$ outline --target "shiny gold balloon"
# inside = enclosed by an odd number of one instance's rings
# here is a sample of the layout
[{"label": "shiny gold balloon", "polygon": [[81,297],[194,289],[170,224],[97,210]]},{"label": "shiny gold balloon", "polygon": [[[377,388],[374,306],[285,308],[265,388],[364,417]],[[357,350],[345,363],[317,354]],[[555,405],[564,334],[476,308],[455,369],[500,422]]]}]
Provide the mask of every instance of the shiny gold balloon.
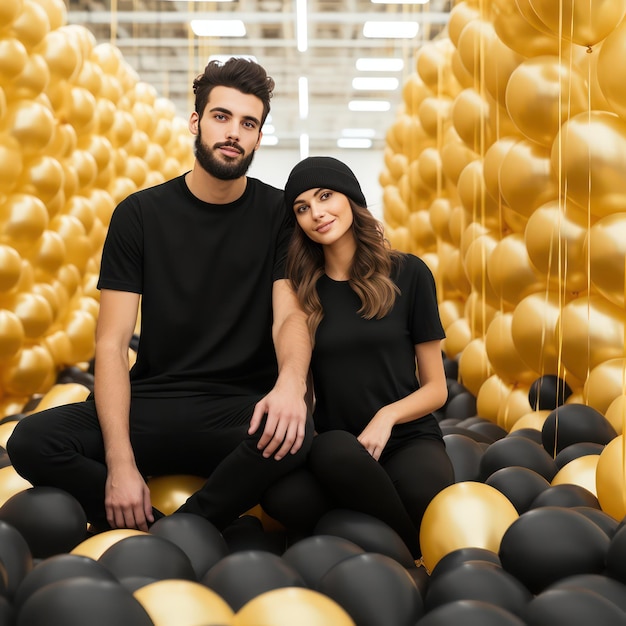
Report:
[{"label": "shiny gold balloon", "polygon": [[488,358],[483,338],[476,338],[469,342],[458,357],[459,377],[460,382],[476,397],[481,387],[494,373]]},{"label": "shiny gold balloon", "polygon": [[32,487],[32,484],[20,476],[13,467],[12,464],[4,467],[0,468],[0,506],[6,503],[6,501],[14,495]]},{"label": "shiny gold balloon", "polygon": [[440,259],[439,271],[440,283],[440,288],[445,297],[467,297],[471,291],[471,286],[465,273],[461,255],[459,249],[442,241],[438,245],[438,252]]},{"label": "shiny gold balloon", "polygon": [[286,587],[265,592],[255,597],[238,610],[234,617],[232,626],[292,626],[296,624],[300,626],[355,626],[355,623],[350,616],[339,604],[329,597],[311,589],[292,587]]},{"label": "shiny gold balloon", "polygon": [[12,31],[23,44],[30,50],[36,47],[44,38],[50,30],[50,22],[47,14],[43,7],[33,0],[25,0],[20,14],[13,22],[11,26]]},{"label": "shiny gold balloon", "polygon": [[473,288],[490,306],[500,308],[501,303],[488,278],[487,269],[487,263],[490,256],[497,244],[497,241],[492,234],[484,234],[475,238],[468,246],[463,260],[466,273]]},{"label": "shiny gold balloon", "polygon": [[513,389],[511,385],[502,380],[497,374],[492,374],[481,386],[476,396],[477,415],[493,422],[497,424],[499,409],[507,400]]},{"label": "shiny gold balloon", "polygon": [[459,35],[456,46],[461,62],[469,74],[476,77],[480,77],[484,67],[487,54],[491,41],[496,37],[494,28],[490,22],[479,19],[474,19],[467,23]]},{"label": "shiny gold balloon", "polygon": [[487,49],[484,60],[485,87],[490,95],[499,105],[504,106],[507,86],[510,76],[519,65],[524,61],[524,57],[503,43],[494,31],[493,37],[487,42]]},{"label": "shiny gold balloon", "polygon": [[40,154],[50,142],[53,136],[55,121],[52,110],[43,104],[35,100],[19,100],[9,104],[4,122],[10,130],[10,134],[19,142],[23,155],[27,156]]},{"label": "shiny gold balloon", "polygon": [[626,22],[622,21],[609,35],[602,43],[599,52],[595,55],[589,55],[590,57],[595,56],[595,64],[597,84],[600,88],[602,96],[608,101],[612,110],[626,118],[626,90],[619,76],[620,73],[616,69],[626,53]]},{"label": "shiny gold balloon", "polygon": [[419,76],[427,87],[428,87],[435,93],[445,92],[445,88],[446,80],[449,74],[448,70],[451,55],[454,49],[454,47],[449,39],[442,39],[435,42],[430,42],[421,47],[416,56],[416,68]]},{"label": "shiny gold balloon", "polygon": [[624,453],[624,435],[620,435],[611,441],[607,445],[602,451],[596,467],[596,490],[599,503],[603,511],[618,521],[622,521],[626,514],[626,457]]},{"label": "shiny gold balloon", "polygon": [[411,238],[418,250],[422,253],[433,250],[436,245],[436,236],[431,223],[431,219],[427,210],[418,210],[410,214],[408,223],[408,227]]},{"label": "shiny gold balloon", "polygon": [[462,300],[458,299],[444,299],[439,305],[439,312],[443,327],[447,329],[450,324],[463,316],[464,304]]},{"label": "shiny gold balloon", "polygon": [[66,24],[67,20],[67,8],[63,0],[35,0],[39,5],[45,9],[49,20],[51,30],[59,28]]},{"label": "shiny gold balloon", "polygon": [[6,90],[8,97],[12,100],[26,100],[35,98],[44,92],[50,81],[50,72],[43,56],[37,53],[30,53],[24,66],[19,74],[13,77],[11,81],[7,83]]},{"label": "shiny gold balloon", "polygon": [[25,336],[25,332],[21,321],[17,315],[13,312],[4,308],[0,308],[0,364],[8,362],[16,356],[24,344]]},{"label": "shiny gold balloon", "polygon": [[483,163],[479,160],[475,160],[467,164],[458,177],[457,186],[457,191],[461,204],[467,213],[472,216],[472,219],[489,229],[496,231],[500,229],[500,218],[498,205],[487,192],[485,181],[483,174]]},{"label": "shiny gold balloon", "polygon": [[459,92],[452,105],[451,116],[454,127],[462,141],[472,150],[476,152],[483,152],[492,142],[489,121],[489,105],[477,90],[470,88]]},{"label": "shiny gold balloon", "polygon": [[626,430],[626,395],[623,394],[616,397],[609,405],[605,413],[605,417],[613,427],[618,435],[623,434]]},{"label": "shiny gold balloon", "polygon": [[95,335],[96,323],[93,317],[88,312],[79,310],[72,310],[69,315],[65,327],[66,333],[72,345],[72,350],[73,362],[89,361],[94,356],[95,350]]},{"label": "shiny gold balloon", "polygon": [[585,381],[583,393],[588,405],[594,408],[601,413],[605,414],[612,402],[623,393],[626,368],[626,359],[622,358],[609,358],[593,368],[589,373]]},{"label": "shiny gold balloon", "polygon": [[51,306],[47,299],[41,295],[31,292],[26,293],[19,293],[16,297],[15,302],[12,309],[21,322],[26,338],[33,340],[41,338],[48,330],[52,324],[54,319],[54,314]]},{"label": "shiny gold balloon", "polygon": [[602,111],[591,111],[574,116],[564,123],[558,136],[554,143],[551,156],[553,170],[557,173],[563,191],[569,199],[585,210],[590,210],[593,215],[600,217],[623,211],[626,194],[626,178],[623,174],[626,169],[626,122],[614,114]]},{"label": "shiny gold balloon", "polygon": [[175,511],[194,493],[202,487],[206,479],[197,476],[183,475],[169,475],[150,478],[148,484],[150,491],[152,503],[157,509],[168,515]]},{"label": "shiny gold balloon", "polygon": [[577,2],[573,0],[562,0],[558,3],[548,0],[529,0],[531,6],[540,20],[554,33],[558,36],[584,46],[592,46],[606,38],[618,25],[626,13],[626,0],[594,0],[594,2]]},{"label": "shiny gold balloon", "polygon": [[532,411],[523,415],[516,419],[509,429],[509,432],[513,432],[517,430],[528,428],[541,431],[546,420],[551,411],[547,410],[540,410],[538,411]]},{"label": "shiny gold balloon", "polygon": [[624,352],[624,311],[601,296],[591,295],[577,298],[564,305],[556,331],[557,335],[562,337],[561,355],[564,364],[578,379],[585,380],[589,371],[608,360],[622,356]]},{"label": "shiny gold balloon", "polygon": [[214,591],[206,586],[194,581],[171,579],[166,579],[147,584],[134,591],[133,595],[146,611],[155,626],[227,626],[233,623],[234,612],[225,600]]},{"label": "shiny gold balloon", "polygon": [[573,70],[568,62],[558,56],[542,56],[528,59],[518,65],[510,75],[506,88],[506,108],[517,129],[530,140],[547,147],[551,146],[563,122],[568,119],[588,109],[588,91],[585,77]]},{"label": "shiny gold balloon", "polygon": [[0,24],[3,26],[7,26],[13,22],[18,16],[23,6],[23,0],[5,0],[0,7]]},{"label": "shiny gold balloon", "polygon": [[5,292],[9,291],[16,286],[20,278],[22,267],[22,259],[18,252],[11,246],[0,244],[0,292]]},{"label": "shiny gold balloon", "polygon": [[442,349],[449,358],[454,358],[461,353],[472,339],[471,330],[467,321],[463,318],[460,318],[450,324],[446,330],[446,337],[442,343]]},{"label": "shiny gold balloon", "polygon": [[418,114],[423,130],[431,137],[436,138],[442,135],[444,128],[450,123],[448,122],[453,101],[450,97],[443,96],[428,96],[423,99],[418,108]]},{"label": "shiny gold balloon", "polygon": [[59,28],[48,33],[39,46],[37,50],[44,58],[50,70],[52,76],[57,79],[63,79],[70,80],[78,74],[82,60],[81,52],[75,38],[68,36],[68,32]]},{"label": "shiny gold balloon", "polygon": [[56,384],[44,394],[32,413],[36,413],[51,408],[77,402],[84,401],[90,393],[90,389],[82,384],[76,383],[65,383],[61,384]]},{"label": "shiny gold balloon", "polygon": [[511,392],[498,411],[496,423],[509,432],[514,424],[525,415],[532,411],[532,408],[529,401],[529,384],[519,386],[518,384]]},{"label": "shiny gold balloon", "polygon": [[23,70],[27,62],[28,56],[28,52],[23,43],[16,38],[8,36],[3,36],[0,40],[0,84],[9,81],[19,75]]},{"label": "shiny gold balloon", "polygon": [[500,168],[503,160],[507,153],[519,140],[519,136],[502,137],[493,142],[485,152],[483,160],[483,174],[485,182],[485,188],[493,200],[497,202],[501,200],[500,187]]},{"label": "shiny gold balloon", "polygon": [[421,525],[420,540],[424,564],[430,572],[444,556],[455,550],[465,548],[483,548],[497,553],[504,533],[519,516],[513,504],[500,491],[484,483],[465,481],[449,486],[435,496],[426,509]]},{"label": "shiny gold balloon", "polygon": [[19,141],[7,134],[0,134],[0,194],[9,192],[15,188],[23,168],[23,157]]},{"label": "shiny gold balloon", "polygon": [[[402,85],[402,97],[406,110],[409,115],[415,115],[423,99],[430,93],[430,90],[416,72],[409,75]],[[162,145],[166,145],[169,141],[173,133],[172,125],[166,119],[158,119],[153,130],[153,139]]]},{"label": "shiny gold balloon", "polygon": [[601,294],[614,304],[624,308],[625,302],[625,294],[626,234],[626,213],[621,212],[604,217],[590,227],[587,241],[590,263],[590,274],[593,285]]},{"label": "shiny gold balloon", "polygon": [[0,446],[6,450],[7,442],[16,426],[19,421],[13,420],[1,423],[0,424]]},{"label": "shiny gold balloon", "polygon": [[448,24],[448,31],[449,37],[456,48],[460,35],[464,28],[472,21],[480,18],[480,11],[469,3],[465,1],[461,1],[456,3],[450,10]]},{"label": "shiny gold balloon", "polygon": [[89,537],[73,548],[70,552],[70,554],[88,557],[97,561],[104,552],[119,541],[128,537],[148,534],[143,531],[132,529],[112,529],[114,530],[105,531]]},{"label": "shiny gold balloon", "polygon": [[600,455],[586,455],[577,458],[569,462],[561,468],[553,478],[551,482],[552,485],[572,484],[582,487],[586,489],[595,496],[597,496],[596,475],[597,466],[599,461]]}]

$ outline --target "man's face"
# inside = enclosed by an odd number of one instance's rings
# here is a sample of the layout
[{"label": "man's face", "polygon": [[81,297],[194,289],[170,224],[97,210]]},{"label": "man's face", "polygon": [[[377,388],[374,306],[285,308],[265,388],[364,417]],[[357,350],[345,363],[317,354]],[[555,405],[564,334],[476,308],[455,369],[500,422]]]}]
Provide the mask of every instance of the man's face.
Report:
[{"label": "man's face", "polygon": [[196,160],[205,171],[216,178],[223,180],[233,180],[245,175],[250,166],[261,139],[261,121],[263,113],[263,103],[255,96],[242,93],[235,89],[219,86],[212,89],[201,119],[193,112],[190,122],[190,129],[196,134],[195,145]]}]

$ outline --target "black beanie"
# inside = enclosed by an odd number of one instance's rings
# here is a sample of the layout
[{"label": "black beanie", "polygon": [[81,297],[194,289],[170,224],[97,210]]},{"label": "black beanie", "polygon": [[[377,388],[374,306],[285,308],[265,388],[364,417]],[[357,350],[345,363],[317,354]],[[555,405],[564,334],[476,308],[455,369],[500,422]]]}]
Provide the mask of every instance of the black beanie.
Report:
[{"label": "black beanie", "polygon": [[342,162],[332,157],[316,156],[306,158],[298,163],[292,170],[285,185],[285,201],[288,209],[292,210],[295,199],[302,193],[310,189],[324,188],[342,193],[351,199],[358,205],[366,207],[367,203],[359,183],[351,169]]}]

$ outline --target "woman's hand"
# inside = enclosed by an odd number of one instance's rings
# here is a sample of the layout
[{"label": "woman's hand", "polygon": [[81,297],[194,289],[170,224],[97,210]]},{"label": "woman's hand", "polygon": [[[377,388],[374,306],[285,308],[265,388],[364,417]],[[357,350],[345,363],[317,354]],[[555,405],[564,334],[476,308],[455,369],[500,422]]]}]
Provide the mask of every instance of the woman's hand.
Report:
[{"label": "woman's hand", "polygon": [[374,459],[378,461],[391,435],[392,428],[394,421],[384,416],[384,408],[379,410],[366,427],[358,437],[358,441],[363,445]]}]

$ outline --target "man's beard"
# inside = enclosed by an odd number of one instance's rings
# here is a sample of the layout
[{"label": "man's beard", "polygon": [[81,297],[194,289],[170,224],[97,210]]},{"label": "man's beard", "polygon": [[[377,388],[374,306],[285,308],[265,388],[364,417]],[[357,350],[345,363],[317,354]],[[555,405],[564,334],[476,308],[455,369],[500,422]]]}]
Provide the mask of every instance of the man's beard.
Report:
[{"label": "man's beard", "polygon": [[233,180],[244,176],[248,170],[252,162],[255,152],[254,150],[242,159],[232,160],[231,162],[223,161],[216,157],[214,152],[222,146],[230,146],[235,147],[243,153],[243,149],[235,142],[225,142],[214,144],[213,149],[210,149],[203,143],[201,134],[198,128],[198,134],[195,140],[195,156],[200,166],[208,173],[214,177],[221,180]]}]

